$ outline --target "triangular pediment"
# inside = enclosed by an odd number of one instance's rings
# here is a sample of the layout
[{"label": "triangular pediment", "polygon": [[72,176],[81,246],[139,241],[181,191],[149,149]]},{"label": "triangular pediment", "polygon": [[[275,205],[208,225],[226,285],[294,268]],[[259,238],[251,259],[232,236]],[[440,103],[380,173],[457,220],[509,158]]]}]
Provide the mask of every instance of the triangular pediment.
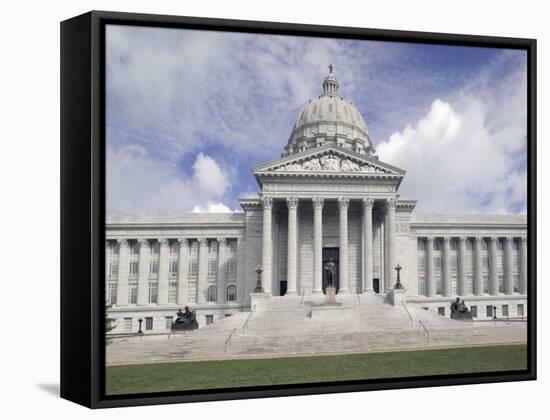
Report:
[{"label": "triangular pediment", "polygon": [[403,176],[405,171],[379,161],[375,158],[332,146],[327,146],[319,148],[312,149],[259,165],[252,169],[256,175],[268,173],[274,175],[277,173],[288,175],[293,174],[298,175],[303,174],[326,173],[346,175],[351,174],[362,175]]}]

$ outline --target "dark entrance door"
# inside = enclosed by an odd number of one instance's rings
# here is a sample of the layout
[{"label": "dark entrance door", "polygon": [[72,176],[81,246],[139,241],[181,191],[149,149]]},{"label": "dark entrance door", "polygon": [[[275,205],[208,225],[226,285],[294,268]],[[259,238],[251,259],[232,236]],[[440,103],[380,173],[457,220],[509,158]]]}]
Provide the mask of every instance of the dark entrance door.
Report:
[{"label": "dark entrance door", "polygon": [[375,293],[380,293],[379,290],[379,286],[380,280],[378,278],[374,278],[373,281],[373,288]]},{"label": "dark entrance door", "polygon": [[334,286],[337,294],[339,290],[339,248],[323,248],[322,254],[323,266],[323,280],[322,285],[323,293],[325,293],[326,287],[328,282],[327,275],[324,269],[325,264],[332,258],[332,260],[336,266],[336,270],[334,282]]},{"label": "dark entrance door", "polygon": [[286,294],[287,288],[287,281],[280,281],[280,296],[284,296]]}]

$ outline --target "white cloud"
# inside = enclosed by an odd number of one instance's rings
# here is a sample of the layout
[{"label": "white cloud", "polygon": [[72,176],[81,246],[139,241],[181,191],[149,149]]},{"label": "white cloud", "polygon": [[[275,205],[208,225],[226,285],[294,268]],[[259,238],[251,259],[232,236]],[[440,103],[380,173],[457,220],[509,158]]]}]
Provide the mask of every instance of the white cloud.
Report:
[{"label": "white cloud", "polygon": [[505,124],[497,124],[488,117],[486,101],[472,96],[463,96],[454,104],[437,99],[433,102],[427,114],[415,124],[406,127],[378,145],[380,159],[405,169],[407,173],[400,189],[403,196],[418,199],[418,211],[441,212],[473,212],[496,213],[519,212],[524,209],[526,200],[526,181],[525,158],[520,153],[525,146],[525,125],[521,115],[513,115],[512,111],[501,108],[501,112],[510,112],[507,119],[498,118]]},{"label": "white cloud", "polygon": [[108,148],[107,155],[107,177],[108,181],[106,191],[108,213],[141,212],[161,213],[182,212],[192,211],[196,208],[217,209],[224,212],[227,207],[220,202],[230,185],[224,170],[214,159],[201,153],[197,155],[193,168],[194,172],[191,177],[187,177],[174,165],[167,161],[155,159],[142,146],[134,145],[128,145],[118,149]]},{"label": "white cloud", "polygon": [[195,205],[192,210],[193,213],[231,213],[232,211],[229,207],[222,203],[207,202],[206,206]]}]

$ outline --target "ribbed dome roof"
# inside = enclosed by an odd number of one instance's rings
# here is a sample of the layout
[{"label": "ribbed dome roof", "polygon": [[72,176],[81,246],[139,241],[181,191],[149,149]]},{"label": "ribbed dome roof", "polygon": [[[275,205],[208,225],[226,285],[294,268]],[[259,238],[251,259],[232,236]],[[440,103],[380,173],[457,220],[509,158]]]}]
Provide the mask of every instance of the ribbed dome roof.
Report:
[{"label": "ribbed dome roof", "polygon": [[332,144],[368,155],[375,152],[370,140],[366,123],[359,112],[352,103],[344,99],[339,93],[339,83],[332,70],[332,66],[329,66],[329,72],[323,83],[323,94],[316,99],[309,102],[298,115],[297,119],[293,126],[292,132],[283,156],[327,144]]}]

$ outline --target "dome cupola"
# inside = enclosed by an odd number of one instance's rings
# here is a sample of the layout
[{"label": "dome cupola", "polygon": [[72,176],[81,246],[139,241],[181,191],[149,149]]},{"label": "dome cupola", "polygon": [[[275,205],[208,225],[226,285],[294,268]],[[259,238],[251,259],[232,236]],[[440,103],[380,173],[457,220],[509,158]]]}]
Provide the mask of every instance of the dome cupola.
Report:
[{"label": "dome cupola", "polygon": [[333,71],[333,66],[329,65],[329,71],[322,84],[323,94],[314,100],[310,100],[308,104],[301,110],[294,125],[283,156],[284,156],[329,144],[351,150],[357,153],[370,155],[376,152],[369,137],[366,123],[360,113],[352,103],[344,99],[339,93],[340,85]]}]

